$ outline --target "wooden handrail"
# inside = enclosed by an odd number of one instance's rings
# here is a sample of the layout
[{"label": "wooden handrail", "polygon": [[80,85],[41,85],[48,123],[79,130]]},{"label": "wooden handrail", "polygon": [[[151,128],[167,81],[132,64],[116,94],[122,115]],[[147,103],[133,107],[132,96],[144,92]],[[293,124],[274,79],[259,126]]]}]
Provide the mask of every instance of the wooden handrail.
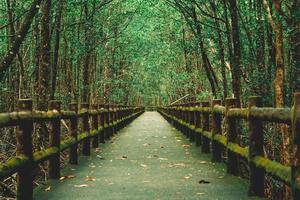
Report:
[{"label": "wooden handrail", "polygon": [[[35,166],[40,162],[48,161],[49,178],[57,179],[60,178],[60,152],[70,148],[69,164],[78,164],[78,143],[83,143],[83,155],[90,156],[91,140],[93,140],[92,147],[97,148],[99,142],[103,143],[118,131],[144,112],[145,108],[141,107],[116,105],[92,105],[91,110],[88,104],[82,104],[80,111],[76,102],[69,104],[69,110],[65,111],[61,110],[60,101],[50,101],[48,111],[33,111],[32,100],[28,99],[18,101],[18,111],[10,113],[0,113],[0,128],[11,126],[17,126],[17,155],[6,162],[0,164],[0,181],[16,173],[17,173],[17,200],[29,200],[33,199],[33,171]],[[34,123],[39,123],[42,122],[49,122],[49,147],[33,153],[33,146],[32,139]],[[70,121],[69,137],[65,139],[61,138],[60,132],[62,119]],[[78,133],[79,127],[77,122],[82,119],[82,128],[83,132]],[[89,122],[90,118],[92,121],[92,126],[90,127]]]},{"label": "wooden handrail", "polygon": [[[221,162],[222,149],[227,151],[227,173],[234,175],[239,175],[238,168],[238,158],[243,158],[249,161],[250,173],[250,181],[248,193],[249,196],[264,196],[264,187],[265,173],[271,174],[275,178],[291,186],[293,193],[294,199],[300,199],[300,105],[300,93],[294,94],[294,104],[292,108],[277,108],[261,107],[261,97],[249,97],[249,108],[237,108],[239,100],[235,99],[226,99],[225,106],[221,106],[221,100],[212,100],[212,102],[188,103],[156,108],[168,121],[192,140],[195,140],[197,146],[201,145],[202,152],[206,153],[210,152],[210,146],[212,153],[212,162]],[[291,125],[292,131],[291,136],[297,151],[292,160],[292,166],[286,166],[280,163],[264,157],[263,148],[263,122],[282,123]],[[248,121],[249,135],[249,146],[245,147],[241,147],[238,143],[237,139],[238,135],[238,120],[242,119]],[[222,118],[225,118],[226,132],[226,136],[222,134],[222,130],[221,126]]]}]

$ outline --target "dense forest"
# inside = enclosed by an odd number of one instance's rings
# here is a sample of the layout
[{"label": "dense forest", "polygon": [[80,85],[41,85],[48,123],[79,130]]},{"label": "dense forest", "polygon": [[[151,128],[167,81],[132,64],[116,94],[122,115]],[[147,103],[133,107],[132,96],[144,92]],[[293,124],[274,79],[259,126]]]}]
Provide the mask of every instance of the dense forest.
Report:
[{"label": "dense forest", "polygon": [[[32,98],[36,109],[47,110],[49,100],[61,100],[65,106],[72,101],[96,103],[107,103],[150,106],[167,105],[183,97],[188,96],[184,100],[199,100],[215,98],[224,99],[228,97],[240,98],[240,106],[245,106],[248,97],[255,95],[263,96],[263,105],[274,107],[291,107],[293,93],[300,91],[300,0],[279,1],[281,0],[102,0],[1,0],[0,15],[0,112],[7,112],[15,110],[17,99]],[[278,140],[282,141],[282,163],[289,164],[290,141],[286,125],[274,128],[271,124],[266,132],[280,130],[282,135]],[[270,134],[268,145],[274,149],[266,152],[276,160],[276,155],[272,141],[276,139]],[[274,181],[270,180],[272,186],[277,184],[272,194],[282,193],[281,186]],[[2,138],[0,156],[3,160],[8,156],[1,153],[8,148],[2,142],[8,140]],[[289,188],[285,188],[283,192],[287,200],[290,194]]]}]

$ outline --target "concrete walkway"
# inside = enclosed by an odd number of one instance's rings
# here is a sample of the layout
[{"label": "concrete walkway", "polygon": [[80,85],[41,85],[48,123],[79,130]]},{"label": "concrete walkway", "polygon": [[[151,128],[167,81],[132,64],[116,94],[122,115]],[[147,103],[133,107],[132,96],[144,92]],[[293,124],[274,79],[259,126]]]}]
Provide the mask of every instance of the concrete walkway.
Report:
[{"label": "concrete walkway", "polygon": [[225,170],[225,166],[221,164],[215,164],[210,162],[210,155],[201,154],[200,149],[191,144],[184,136],[172,127],[156,112],[146,112],[123,130],[109,142],[97,149],[91,157],[81,157],[79,166],[69,166],[63,171],[63,175],[68,177],[61,181],[49,181],[48,185],[36,189],[35,194],[35,199],[40,200],[96,200],[100,199],[141,200],[198,199],[229,200],[242,199],[256,199],[247,197],[247,189],[248,185],[247,181],[239,178],[226,175]]}]

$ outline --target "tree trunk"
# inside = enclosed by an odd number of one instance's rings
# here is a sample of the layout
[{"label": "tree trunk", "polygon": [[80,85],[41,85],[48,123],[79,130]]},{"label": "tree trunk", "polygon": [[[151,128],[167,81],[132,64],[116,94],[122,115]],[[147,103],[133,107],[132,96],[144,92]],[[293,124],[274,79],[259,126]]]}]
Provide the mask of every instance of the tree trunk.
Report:
[{"label": "tree trunk", "polygon": [[51,38],[50,37],[50,24],[51,4],[51,0],[47,0],[43,2],[42,8],[42,12],[43,14],[41,20],[41,47],[40,51],[41,55],[40,63],[39,76],[39,97],[37,107],[38,105],[38,109],[46,111],[48,106],[49,97],[50,73],[51,60],[50,49]]},{"label": "tree trunk", "polygon": [[33,20],[33,19],[37,12],[39,8],[39,6],[42,0],[34,0],[29,10],[26,15],[24,20],[18,32],[17,31],[17,36],[14,41],[9,50],[4,57],[0,64],[0,81],[4,79],[5,73],[9,68],[13,61],[15,57],[18,52],[21,45],[27,34]]},{"label": "tree trunk", "polygon": [[236,0],[228,0],[229,2],[229,8],[231,16],[231,23],[232,29],[231,34],[232,36],[233,46],[232,75],[232,87],[235,98],[241,100],[241,50],[241,45],[239,29],[238,18],[237,4]]},{"label": "tree trunk", "polygon": [[217,29],[217,34],[219,49],[218,47],[220,62],[221,60],[221,70],[223,85],[223,99],[224,101],[227,97],[228,93],[228,86],[226,74],[226,70],[225,55],[225,50],[222,38],[222,35],[220,31],[220,26],[219,22],[216,18],[217,16],[216,5],[214,1],[215,0],[211,0],[213,1],[210,1],[210,4],[214,14],[215,20],[215,24],[218,30]]},{"label": "tree trunk", "polygon": [[62,12],[63,10],[64,0],[59,0],[57,6],[57,14],[55,20],[55,43],[53,59],[52,70],[52,82],[50,99],[54,100],[55,97],[56,85],[58,67],[59,54],[60,42],[61,24]]}]

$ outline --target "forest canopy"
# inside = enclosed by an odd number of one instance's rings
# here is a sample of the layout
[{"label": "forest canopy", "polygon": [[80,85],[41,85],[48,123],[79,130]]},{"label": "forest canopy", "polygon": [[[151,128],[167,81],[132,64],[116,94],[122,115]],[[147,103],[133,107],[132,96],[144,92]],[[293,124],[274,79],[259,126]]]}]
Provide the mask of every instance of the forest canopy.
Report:
[{"label": "forest canopy", "polygon": [[45,102],[51,99],[63,100],[65,104],[73,100],[82,101],[153,105],[168,104],[186,95],[193,99],[237,97],[242,101],[252,94],[264,96],[265,105],[280,107],[291,104],[291,97],[297,86],[296,82],[299,69],[299,32],[299,2],[295,0],[289,2],[271,1],[201,0],[186,1],[182,0],[87,0],[83,1],[73,0],[40,0],[30,1],[3,0],[1,6],[0,68],[1,88],[1,110],[10,110],[14,108],[15,99],[32,97],[40,109],[45,109]]}]

